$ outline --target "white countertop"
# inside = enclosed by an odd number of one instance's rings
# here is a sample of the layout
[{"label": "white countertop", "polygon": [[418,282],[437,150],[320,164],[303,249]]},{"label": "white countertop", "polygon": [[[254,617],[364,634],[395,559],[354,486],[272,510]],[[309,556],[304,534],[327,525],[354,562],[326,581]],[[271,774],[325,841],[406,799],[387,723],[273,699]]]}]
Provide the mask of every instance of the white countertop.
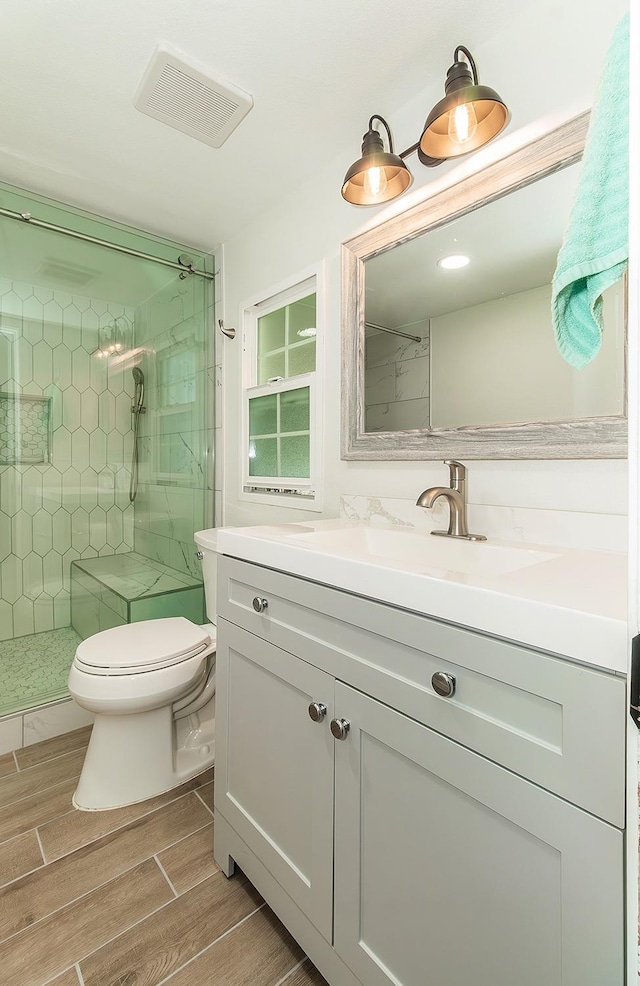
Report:
[{"label": "white countertop", "polygon": [[[444,620],[499,636],[601,668],[625,674],[627,670],[627,557],[623,554],[494,541],[477,544],[449,541],[453,563],[450,569],[441,560],[447,557],[447,540],[413,529],[384,527],[399,536],[376,535],[374,547],[361,550],[368,531],[383,530],[361,522],[346,520],[325,520],[295,524],[216,529],[218,552]],[[401,557],[389,557],[383,545],[392,542],[410,547],[395,553]],[[482,558],[488,558],[488,568],[509,570],[484,574]],[[199,544],[206,543],[207,532],[199,532]],[[462,563],[454,559],[462,557],[469,561]]]}]

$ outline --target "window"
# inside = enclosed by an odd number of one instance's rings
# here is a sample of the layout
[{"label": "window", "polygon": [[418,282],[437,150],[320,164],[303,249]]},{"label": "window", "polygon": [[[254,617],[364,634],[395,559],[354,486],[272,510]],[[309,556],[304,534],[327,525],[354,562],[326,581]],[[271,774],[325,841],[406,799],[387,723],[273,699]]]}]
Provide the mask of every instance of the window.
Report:
[{"label": "window", "polygon": [[318,510],[318,473],[320,425],[318,410],[318,379],[317,356],[319,341],[318,295],[315,276],[245,309],[245,385],[243,393],[244,445],[243,493],[251,499],[281,503],[286,498],[289,504]]}]

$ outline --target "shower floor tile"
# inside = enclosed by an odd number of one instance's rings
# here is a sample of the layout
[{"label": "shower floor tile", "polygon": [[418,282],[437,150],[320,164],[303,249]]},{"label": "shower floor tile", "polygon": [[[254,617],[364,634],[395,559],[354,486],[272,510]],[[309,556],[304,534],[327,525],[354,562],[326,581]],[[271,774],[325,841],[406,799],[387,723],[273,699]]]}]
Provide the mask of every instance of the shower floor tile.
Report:
[{"label": "shower floor tile", "polygon": [[5,715],[41,705],[48,702],[68,697],[67,680],[76,649],[81,639],[71,627],[0,641],[0,715]]}]

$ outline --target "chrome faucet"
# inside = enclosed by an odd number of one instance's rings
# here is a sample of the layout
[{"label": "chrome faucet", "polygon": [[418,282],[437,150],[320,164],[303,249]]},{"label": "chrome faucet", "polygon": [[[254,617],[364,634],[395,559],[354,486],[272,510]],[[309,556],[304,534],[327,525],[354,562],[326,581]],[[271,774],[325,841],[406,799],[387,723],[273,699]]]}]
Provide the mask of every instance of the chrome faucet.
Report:
[{"label": "chrome faucet", "polygon": [[484,541],[488,539],[483,535],[470,534],[468,530],[466,511],[466,469],[463,464],[455,460],[444,460],[450,471],[450,487],[431,487],[422,492],[416,501],[416,505],[425,508],[432,508],[437,500],[442,497],[448,500],[450,509],[449,526],[447,531],[442,530],[430,531],[432,535],[457,538],[473,541]]}]

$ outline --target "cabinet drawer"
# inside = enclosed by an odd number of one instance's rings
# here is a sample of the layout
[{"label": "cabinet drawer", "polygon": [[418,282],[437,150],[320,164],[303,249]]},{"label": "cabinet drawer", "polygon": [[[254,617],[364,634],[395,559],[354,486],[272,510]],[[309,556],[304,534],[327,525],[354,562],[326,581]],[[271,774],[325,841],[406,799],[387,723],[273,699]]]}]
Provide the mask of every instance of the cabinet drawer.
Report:
[{"label": "cabinet drawer", "polygon": [[[218,568],[218,614],[332,675],[621,828],[624,824],[624,753],[625,685],[622,679],[508,642],[236,559],[220,557]],[[455,693],[449,698],[438,696],[432,685],[432,676],[439,671],[455,677]],[[262,613],[254,610],[254,599],[268,601]]]}]

